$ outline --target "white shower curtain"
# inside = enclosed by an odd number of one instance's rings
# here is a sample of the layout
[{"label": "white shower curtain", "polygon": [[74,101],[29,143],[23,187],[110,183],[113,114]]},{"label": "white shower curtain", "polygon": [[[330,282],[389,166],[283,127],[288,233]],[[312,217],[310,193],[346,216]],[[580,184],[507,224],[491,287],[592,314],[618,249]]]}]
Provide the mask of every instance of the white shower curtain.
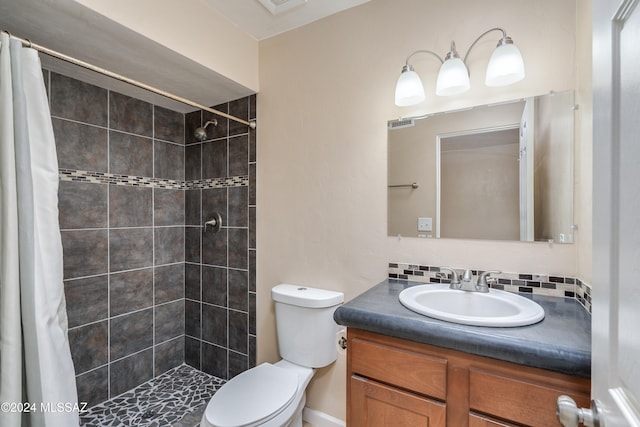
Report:
[{"label": "white shower curtain", "polygon": [[63,283],[62,250],[57,207],[58,167],[52,126],[39,58],[35,50],[24,47],[3,32],[0,47],[0,348],[0,427],[24,426],[69,427],[79,425],[78,406],[74,371],[67,334],[67,319]]}]

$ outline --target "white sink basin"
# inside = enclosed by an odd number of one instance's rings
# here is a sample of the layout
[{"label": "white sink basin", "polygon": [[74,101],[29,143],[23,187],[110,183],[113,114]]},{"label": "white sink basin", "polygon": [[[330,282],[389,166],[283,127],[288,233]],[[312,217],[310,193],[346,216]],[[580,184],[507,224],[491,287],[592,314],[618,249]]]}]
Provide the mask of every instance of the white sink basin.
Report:
[{"label": "white sink basin", "polygon": [[459,324],[495,327],[512,327],[530,325],[541,321],[544,317],[544,309],[535,302],[519,295],[500,290],[490,289],[490,293],[470,292],[450,289],[448,285],[418,285],[403,290],[399,295],[400,303],[409,309],[422,315]]}]

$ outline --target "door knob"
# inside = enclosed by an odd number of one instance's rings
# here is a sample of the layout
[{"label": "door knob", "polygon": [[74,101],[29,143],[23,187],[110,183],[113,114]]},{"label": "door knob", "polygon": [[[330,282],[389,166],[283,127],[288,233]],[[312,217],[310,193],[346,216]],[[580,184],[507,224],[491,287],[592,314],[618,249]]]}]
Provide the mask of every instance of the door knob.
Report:
[{"label": "door knob", "polygon": [[576,427],[581,423],[587,427],[600,427],[599,417],[596,402],[592,400],[590,409],[582,408],[578,408],[574,400],[568,396],[562,395],[557,398],[557,417],[562,426],[567,427]]}]

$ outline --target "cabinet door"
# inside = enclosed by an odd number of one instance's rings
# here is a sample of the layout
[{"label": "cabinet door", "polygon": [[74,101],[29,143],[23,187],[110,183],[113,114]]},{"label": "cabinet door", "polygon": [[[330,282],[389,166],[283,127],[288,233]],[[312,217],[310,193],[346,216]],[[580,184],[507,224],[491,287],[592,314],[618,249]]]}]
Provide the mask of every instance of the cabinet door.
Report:
[{"label": "cabinet door", "polygon": [[351,405],[349,425],[353,427],[404,427],[408,426],[417,427],[446,427],[446,405],[391,387],[353,375],[350,379],[351,385]]}]

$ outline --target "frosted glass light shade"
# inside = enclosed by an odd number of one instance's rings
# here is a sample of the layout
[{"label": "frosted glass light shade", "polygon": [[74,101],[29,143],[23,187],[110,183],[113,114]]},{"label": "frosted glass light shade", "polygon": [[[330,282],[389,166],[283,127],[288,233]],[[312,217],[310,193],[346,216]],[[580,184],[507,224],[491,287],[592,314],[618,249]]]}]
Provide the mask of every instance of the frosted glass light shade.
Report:
[{"label": "frosted glass light shade", "polygon": [[513,43],[508,44],[500,44],[494,51],[489,61],[486,74],[485,85],[492,87],[509,85],[522,80],[525,76],[525,71],[522,56],[519,50]]},{"label": "frosted glass light shade", "polygon": [[404,69],[397,81],[395,93],[395,104],[398,106],[410,106],[415,105],[425,100],[424,87],[417,73],[411,69]]},{"label": "frosted glass light shade", "polygon": [[459,94],[465,92],[470,88],[469,75],[468,71],[463,61],[459,57],[454,57],[446,60],[442,65],[439,72],[436,85],[436,94],[439,96],[447,96]]}]

